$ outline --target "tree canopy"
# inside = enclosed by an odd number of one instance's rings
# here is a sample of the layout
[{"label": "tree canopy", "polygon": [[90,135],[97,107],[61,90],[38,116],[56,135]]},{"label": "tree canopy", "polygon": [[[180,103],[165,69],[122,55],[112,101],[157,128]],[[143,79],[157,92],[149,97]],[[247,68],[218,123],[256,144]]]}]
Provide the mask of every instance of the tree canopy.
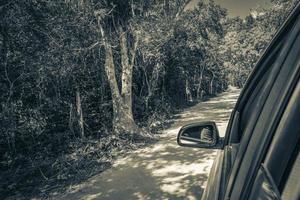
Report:
[{"label": "tree canopy", "polygon": [[[299,1],[273,0],[271,9],[254,9],[245,19],[228,17],[227,12],[213,1],[201,1],[194,10],[184,10],[190,0],[121,0],[26,0],[10,1],[0,2],[0,176],[6,179],[0,185],[0,197],[14,194],[17,188],[28,185],[26,177],[37,177],[32,182],[38,184],[48,177],[55,177],[60,180],[68,180],[63,174],[68,165],[61,160],[87,142],[96,148],[85,159],[95,158],[99,164],[112,157],[114,150],[126,143],[135,139],[131,134],[132,130],[123,129],[114,125],[123,122],[123,128],[130,124],[135,132],[142,132],[149,136],[157,133],[159,127],[172,111],[206,99],[226,90],[229,84],[242,87],[250,72],[276,31],[285,19],[288,13]],[[131,115],[127,120],[121,121],[126,115]],[[69,177],[76,177],[78,169]],[[116,130],[125,134],[114,135]],[[75,165],[82,169],[87,165]]]}]

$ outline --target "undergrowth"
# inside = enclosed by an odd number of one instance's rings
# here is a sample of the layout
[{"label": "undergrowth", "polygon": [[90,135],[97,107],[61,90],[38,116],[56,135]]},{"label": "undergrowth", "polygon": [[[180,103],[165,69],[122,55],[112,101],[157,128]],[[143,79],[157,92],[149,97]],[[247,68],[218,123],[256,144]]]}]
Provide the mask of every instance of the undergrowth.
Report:
[{"label": "undergrowth", "polygon": [[9,163],[7,162],[1,162],[0,166],[1,170],[0,175],[1,179],[0,186],[0,199],[30,199],[34,197],[36,198],[43,199],[48,198],[51,193],[61,193],[69,187],[86,180],[93,175],[98,174],[111,167],[116,158],[124,156],[134,150],[145,146],[156,141],[153,137],[145,138],[142,140],[134,140],[123,138],[109,136],[95,140],[94,138],[78,139],[71,141],[67,147],[58,155],[53,155],[46,150],[37,152],[31,155],[19,156]]}]

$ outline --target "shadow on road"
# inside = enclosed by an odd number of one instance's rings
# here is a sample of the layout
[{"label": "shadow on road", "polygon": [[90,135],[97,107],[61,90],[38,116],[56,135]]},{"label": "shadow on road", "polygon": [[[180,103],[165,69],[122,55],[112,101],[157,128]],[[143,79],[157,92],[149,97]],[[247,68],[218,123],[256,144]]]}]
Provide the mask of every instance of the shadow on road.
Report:
[{"label": "shadow on road", "polygon": [[155,199],[200,199],[203,192],[210,169],[217,150],[211,150],[179,147],[176,143],[176,135],[181,126],[185,124],[198,121],[211,120],[216,121],[220,129],[220,135],[224,135],[227,122],[232,109],[240,91],[234,88],[206,102],[203,102],[185,110],[181,113],[176,115],[169,122],[171,125],[165,132],[164,136],[162,136],[161,141],[149,147],[136,151],[129,156],[116,162],[113,168],[91,178],[86,182],[71,187],[67,194],[59,198],[62,199],[85,199],[89,200],[96,199],[110,199],[115,200],[138,199],[142,200]]}]

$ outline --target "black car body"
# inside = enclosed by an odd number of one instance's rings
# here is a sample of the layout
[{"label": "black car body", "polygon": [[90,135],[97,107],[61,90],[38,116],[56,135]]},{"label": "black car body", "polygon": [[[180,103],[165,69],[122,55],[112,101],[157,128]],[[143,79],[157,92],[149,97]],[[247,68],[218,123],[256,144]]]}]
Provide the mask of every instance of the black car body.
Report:
[{"label": "black car body", "polygon": [[[300,25],[300,5],[299,3],[283,26],[278,32],[257,64],[243,89],[231,116],[227,129],[225,138],[219,138],[215,122],[204,122],[183,126],[178,135],[178,144],[183,146],[220,149],[211,171],[205,191],[202,197],[203,200],[226,200],[269,199],[300,200],[300,157],[299,153],[300,139]],[[202,141],[200,137],[203,129],[211,130],[211,140]]]}]

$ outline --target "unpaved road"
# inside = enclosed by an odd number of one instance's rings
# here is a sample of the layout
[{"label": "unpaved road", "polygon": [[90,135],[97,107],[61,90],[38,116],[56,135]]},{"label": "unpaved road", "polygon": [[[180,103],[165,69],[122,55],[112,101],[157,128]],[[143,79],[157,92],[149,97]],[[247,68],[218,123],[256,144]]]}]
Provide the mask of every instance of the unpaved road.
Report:
[{"label": "unpaved road", "polygon": [[217,151],[203,149],[179,147],[176,142],[177,133],[181,126],[192,122],[210,120],[217,122],[221,137],[223,135],[232,109],[235,103],[240,91],[234,88],[232,88],[217,97],[210,99],[209,101],[200,103],[183,111],[183,112],[174,116],[171,127],[167,129],[159,142],[149,147],[134,152],[129,156],[116,162],[112,168],[102,173],[91,178],[87,181],[79,185],[73,187],[63,196],[57,199],[65,199],[74,200],[79,199],[90,200],[94,199],[107,200],[150,200],[169,199],[173,200],[180,199],[200,199],[214,158]]}]

